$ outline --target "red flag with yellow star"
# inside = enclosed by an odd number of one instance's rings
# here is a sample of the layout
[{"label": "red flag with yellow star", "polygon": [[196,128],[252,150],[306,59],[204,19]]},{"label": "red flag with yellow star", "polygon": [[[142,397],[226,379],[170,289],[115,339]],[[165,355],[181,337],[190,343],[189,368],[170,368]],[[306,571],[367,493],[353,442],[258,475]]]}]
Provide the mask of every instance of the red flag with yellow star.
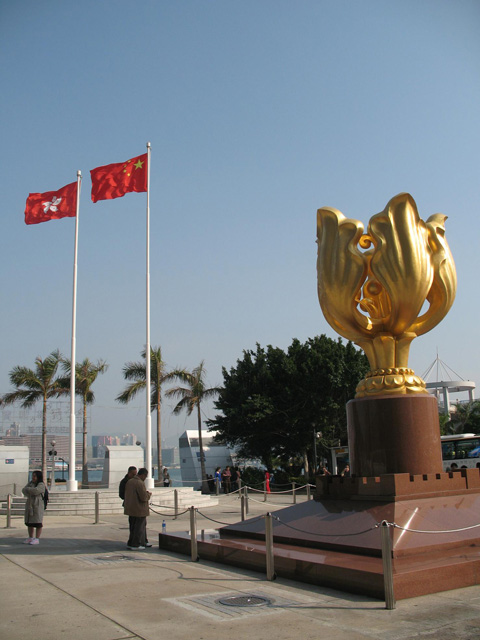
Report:
[{"label": "red flag with yellow star", "polygon": [[117,163],[99,167],[90,171],[91,175],[92,185],[91,197],[93,202],[121,197],[130,192],[147,192],[147,166],[148,164],[147,153],[133,158],[123,163]]}]

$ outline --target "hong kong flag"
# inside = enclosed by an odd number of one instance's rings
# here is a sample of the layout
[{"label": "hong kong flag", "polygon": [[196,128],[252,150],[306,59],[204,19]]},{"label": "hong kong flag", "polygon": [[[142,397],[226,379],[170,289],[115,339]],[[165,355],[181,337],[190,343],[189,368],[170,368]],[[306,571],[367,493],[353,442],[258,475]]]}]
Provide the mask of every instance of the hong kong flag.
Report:
[{"label": "hong kong flag", "polygon": [[92,188],[91,197],[93,202],[121,197],[130,192],[147,192],[147,174],[148,162],[147,153],[131,159],[126,162],[107,165],[96,168],[90,171],[92,183]]},{"label": "hong kong flag", "polygon": [[25,224],[36,224],[50,220],[76,216],[77,200],[77,182],[73,182],[56,191],[52,191],[43,193],[30,193],[26,201],[25,216]]}]

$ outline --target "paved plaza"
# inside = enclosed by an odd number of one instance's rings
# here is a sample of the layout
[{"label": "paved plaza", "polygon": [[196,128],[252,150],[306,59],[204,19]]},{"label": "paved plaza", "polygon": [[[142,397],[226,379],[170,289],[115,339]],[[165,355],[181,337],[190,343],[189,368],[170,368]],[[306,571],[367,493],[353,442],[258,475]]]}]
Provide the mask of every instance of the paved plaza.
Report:
[{"label": "paved plaza", "polygon": [[[99,524],[94,524],[92,516],[45,516],[44,536],[38,546],[23,545],[26,533],[22,518],[13,518],[12,527],[7,529],[5,516],[0,531],[0,600],[1,604],[0,633],[2,640],[46,639],[91,640],[215,640],[226,637],[278,640],[331,638],[337,640],[389,639],[394,640],[477,640],[480,636],[480,586],[399,601],[395,610],[386,610],[382,601],[282,579],[270,582],[262,574],[203,561],[193,562],[187,557],[159,551],[157,542],[164,515],[152,514],[148,520],[148,535],[153,547],[144,551],[127,551],[126,546],[128,531],[127,517],[119,515],[102,516]],[[219,505],[201,509],[198,518],[198,530],[216,528],[214,521],[233,523],[239,520],[240,502],[236,497],[220,496]],[[257,607],[229,606],[218,601],[241,596],[263,598],[268,603]],[[184,512],[177,520],[165,516],[168,532],[188,530],[189,514]],[[285,506],[250,501],[250,517]]]}]

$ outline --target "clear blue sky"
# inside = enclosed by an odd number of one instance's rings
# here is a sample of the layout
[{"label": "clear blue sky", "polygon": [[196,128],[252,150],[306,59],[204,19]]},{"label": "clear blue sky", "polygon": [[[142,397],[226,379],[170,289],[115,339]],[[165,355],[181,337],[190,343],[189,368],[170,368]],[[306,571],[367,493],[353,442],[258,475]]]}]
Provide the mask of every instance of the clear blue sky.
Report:
[{"label": "clear blue sky", "polygon": [[[0,393],[10,391],[8,373],[14,365],[32,366],[37,355],[44,357],[58,347],[67,357],[70,351],[74,218],[25,226],[23,213],[28,192],[52,191],[75,180],[77,168],[83,173],[79,236],[77,358],[105,359],[111,368],[97,383],[90,428],[92,434],[135,432],[144,441],[144,397],[124,408],[113,401],[124,385],[121,370],[125,362],[138,359],[145,342],[145,194],[129,194],[119,200],[91,203],[89,169],[144,153],[147,140],[152,142],[151,185],[151,343],[162,347],[167,365],[193,368],[204,358],[210,385],[222,384],[221,366],[229,367],[257,342],[286,348],[294,337],[304,340],[320,333],[335,336],[321,314],[316,292],[316,209],[330,205],[365,223],[398,192],[410,191],[424,220],[437,211],[448,215],[447,237],[456,262],[459,283],[456,302],[441,325],[412,344],[410,364],[421,375],[438,355],[463,377],[480,383],[478,326],[480,90],[480,5],[476,0],[328,1],[244,0],[111,2],[58,0],[46,2],[4,0],[0,6],[0,41],[2,221],[0,241],[2,263]],[[173,445],[185,427],[195,428],[195,420],[171,417],[171,401],[164,402],[164,438]],[[212,406],[205,406],[205,415],[213,417]]]}]

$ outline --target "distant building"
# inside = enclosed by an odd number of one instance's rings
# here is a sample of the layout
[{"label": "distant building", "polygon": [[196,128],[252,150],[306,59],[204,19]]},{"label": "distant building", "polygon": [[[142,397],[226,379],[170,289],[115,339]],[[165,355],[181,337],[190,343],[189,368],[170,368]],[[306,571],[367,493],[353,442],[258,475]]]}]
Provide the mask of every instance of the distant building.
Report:
[{"label": "distant building", "polygon": [[20,424],[18,423],[12,423],[8,429],[6,429],[5,436],[10,436],[19,437],[20,435]]},{"label": "distant building", "polygon": [[137,435],[135,434],[126,434],[121,437],[121,445],[131,446],[135,446],[137,441]]},{"label": "distant building", "polygon": [[162,461],[163,465],[169,467],[174,466],[178,466],[180,463],[179,451],[178,447],[174,447],[170,448],[162,448]]},{"label": "distant building", "polygon": [[[19,436],[7,435],[0,438],[0,445],[9,446],[29,446],[29,454],[30,466],[39,466],[42,461],[42,436],[39,434],[24,434]],[[50,459],[48,452],[51,448],[51,442],[55,439],[55,449],[57,453],[56,459],[63,458],[69,461],[70,451],[69,444],[70,440],[69,436],[64,436],[56,434],[47,434],[47,461]],[[82,442],[75,442],[75,450],[76,460],[82,460]]]},{"label": "distant building", "polygon": [[112,436],[104,435],[102,436],[92,436],[92,442],[93,458],[104,458],[105,454],[105,446],[118,446],[121,444],[119,436]]}]

